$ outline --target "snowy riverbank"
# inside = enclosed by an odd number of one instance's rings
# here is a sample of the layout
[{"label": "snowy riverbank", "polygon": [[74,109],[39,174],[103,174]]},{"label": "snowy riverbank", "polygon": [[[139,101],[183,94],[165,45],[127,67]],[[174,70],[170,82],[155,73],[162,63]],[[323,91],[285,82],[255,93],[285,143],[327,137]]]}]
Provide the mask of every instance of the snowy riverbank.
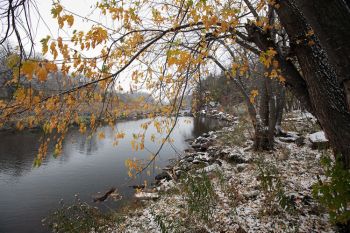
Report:
[{"label": "snowy riverbank", "polygon": [[146,196],[151,194],[151,198],[144,198],[142,207],[130,212],[125,220],[118,224],[111,232],[335,232],[329,221],[329,216],[312,197],[312,185],[317,182],[317,177],[324,178],[320,163],[321,151],[311,149],[312,145],[307,134],[303,136],[291,133],[289,138],[276,138],[275,151],[257,153],[250,149],[252,142],[248,138],[243,146],[227,146],[227,135],[234,133],[239,124],[236,120],[232,126],[203,135],[192,142],[192,148],[186,151],[185,156],[167,169],[159,178],[160,185],[154,190],[143,191],[139,196]]}]

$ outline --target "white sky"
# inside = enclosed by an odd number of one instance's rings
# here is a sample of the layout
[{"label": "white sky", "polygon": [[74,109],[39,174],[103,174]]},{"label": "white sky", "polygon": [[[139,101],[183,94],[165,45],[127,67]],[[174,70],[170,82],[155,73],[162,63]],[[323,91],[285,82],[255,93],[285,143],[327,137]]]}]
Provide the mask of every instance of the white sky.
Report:
[{"label": "white sky", "polygon": [[[35,46],[37,51],[41,51],[41,47],[40,40],[48,35],[54,38],[60,36],[63,38],[67,38],[72,33],[65,33],[66,27],[60,30],[59,31],[57,20],[52,17],[51,12],[52,4],[52,0],[36,0],[36,1],[41,18],[38,24],[38,30],[35,30],[35,27],[38,21],[38,16],[34,14],[35,19],[33,21],[34,25],[33,25],[35,40]],[[85,17],[87,16],[93,19],[100,20],[103,18],[98,15],[98,11],[95,11],[93,15],[90,15],[96,4],[97,0],[60,0],[61,3],[66,9]],[[73,29],[86,31],[90,29],[92,24],[87,21],[82,19],[78,17],[74,17],[74,24],[71,30],[75,30]],[[36,14],[36,12],[33,13]]]}]

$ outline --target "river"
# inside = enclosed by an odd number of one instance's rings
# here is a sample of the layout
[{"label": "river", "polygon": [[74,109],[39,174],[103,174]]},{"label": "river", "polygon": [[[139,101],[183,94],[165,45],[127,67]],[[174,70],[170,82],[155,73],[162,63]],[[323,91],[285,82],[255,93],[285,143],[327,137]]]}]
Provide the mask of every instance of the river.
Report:
[{"label": "river", "polygon": [[[146,132],[145,150],[139,151],[133,151],[131,145],[132,134],[142,132],[140,125],[150,119],[142,119],[142,120],[124,121],[116,124],[116,130],[126,132],[125,138],[119,141],[118,146],[113,146],[114,133],[110,127],[100,127],[97,132],[104,132],[106,138],[100,139],[95,135],[90,140],[76,130],[70,130],[63,143],[63,152],[61,156],[54,158],[51,150],[41,166],[37,168],[33,168],[33,163],[39,144],[40,133],[27,131],[10,133],[6,132],[0,132],[0,233],[43,233],[49,231],[41,225],[41,220],[51,212],[59,207],[59,202],[62,198],[65,203],[73,203],[77,193],[82,201],[85,201],[92,204],[92,196],[97,193],[107,191],[111,186],[116,187],[123,197],[122,201],[117,202],[108,200],[101,204],[95,204],[100,208],[110,208],[115,209],[133,196],[134,190],[127,186],[139,183],[138,181],[129,179],[125,165],[125,160],[129,158],[146,159],[159,148],[161,139],[166,133],[157,134],[155,127],[151,125]],[[172,144],[166,143],[156,161],[157,166],[162,167],[169,163],[169,159],[176,158],[178,154],[189,146],[185,140],[192,138],[221,126],[220,122],[203,118],[180,117],[171,135],[174,140]],[[151,134],[156,134],[155,142],[150,141]],[[151,176],[141,178],[151,181],[156,173]]]}]

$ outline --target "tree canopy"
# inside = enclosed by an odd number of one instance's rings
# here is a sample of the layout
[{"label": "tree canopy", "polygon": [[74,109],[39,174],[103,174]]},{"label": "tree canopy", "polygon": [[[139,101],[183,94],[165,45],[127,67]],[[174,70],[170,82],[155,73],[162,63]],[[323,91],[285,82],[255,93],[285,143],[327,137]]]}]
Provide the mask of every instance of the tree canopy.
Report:
[{"label": "tree canopy", "polygon": [[[10,1],[1,8],[3,12],[2,17],[7,17],[7,28],[2,43],[11,33],[15,33],[19,46],[19,51],[7,56],[7,65],[12,73],[12,79],[6,82],[16,88],[12,99],[0,101],[2,125],[17,116],[17,127],[22,128],[26,125],[43,124],[45,133],[57,132],[61,135],[53,139],[57,141],[56,152],[60,153],[64,135],[72,121],[79,125],[81,132],[85,132],[87,126],[78,115],[90,109],[91,120],[88,126],[93,131],[100,122],[104,121],[112,125],[118,116],[132,107],[121,102],[115,92],[124,89],[120,84],[120,80],[128,80],[130,92],[140,90],[147,91],[157,102],[156,107],[152,107],[142,98],[133,104],[132,108],[142,108],[152,116],[157,112],[168,116],[178,113],[181,108],[184,94],[192,92],[195,86],[216,67],[223,72],[228,81],[235,83],[241,91],[251,111],[255,111],[251,105],[258,94],[257,90],[247,91],[239,80],[243,78],[253,78],[252,72],[259,72],[269,80],[273,80],[290,89],[305,107],[317,117],[335,149],[345,163],[349,165],[350,149],[350,118],[347,87],[347,78],[343,76],[345,68],[331,54],[323,33],[317,25],[309,10],[301,1],[285,0],[197,0],[146,0],[132,1],[100,0],[93,7],[93,11],[103,16],[99,21],[72,11],[58,1],[53,1],[51,13],[66,36],[47,36],[41,40],[43,58],[36,58],[26,51],[21,43],[21,33],[17,26],[22,23],[14,20],[16,14],[28,11],[31,1]],[[49,80],[49,76],[59,74],[70,77],[62,81],[62,87],[55,93],[48,94],[32,87],[34,82],[42,85]],[[333,20],[349,19],[349,6],[342,0],[336,0],[333,5],[342,14]],[[77,18],[83,18],[93,25],[89,30],[83,32],[75,22]],[[337,12],[327,11],[324,1],[319,1],[318,12],[323,12],[334,18]],[[39,151],[38,161],[45,157],[45,145],[52,139],[47,135]],[[334,32],[339,40],[346,40],[346,30],[338,30]],[[252,61],[259,61],[263,68],[263,73],[257,67]],[[252,121],[258,127],[259,117]],[[80,76],[84,77],[80,83],[75,80]],[[30,36],[30,24],[26,31]],[[329,121],[334,117],[335,121]]]}]

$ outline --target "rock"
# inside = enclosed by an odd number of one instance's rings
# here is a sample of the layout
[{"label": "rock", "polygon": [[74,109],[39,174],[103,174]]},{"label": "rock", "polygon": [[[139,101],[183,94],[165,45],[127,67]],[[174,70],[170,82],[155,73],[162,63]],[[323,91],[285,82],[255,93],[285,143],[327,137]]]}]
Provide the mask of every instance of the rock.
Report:
[{"label": "rock", "polygon": [[155,200],[159,198],[159,194],[158,193],[144,192],[138,192],[136,193],[135,194],[135,198],[142,200]]},{"label": "rock", "polygon": [[208,153],[204,152],[205,153],[198,153],[196,157],[195,155],[195,159],[200,160],[206,162],[210,162],[214,161],[214,158],[210,157]]},{"label": "rock", "polygon": [[168,181],[164,180],[162,180],[160,186],[157,187],[157,190],[160,191],[167,191],[175,187],[176,187],[176,185],[173,180]]},{"label": "rock", "polygon": [[232,148],[228,147],[224,148],[219,152],[220,157],[223,157],[224,158],[228,156],[231,152]]},{"label": "rock", "polygon": [[155,180],[158,181],[160,181],[164,179],[168,180],[168,181],[172,179],[172,178],[168,172],[164,171],[163,172],[155,176]]},{"label": "rock", "polygon": [[201,144],[200,148],[202,152],[203,151],[204,153],[204,151],[208,151],[207,150],[212,144],[209,140],[208,142]]},{"label": "rock", "polygon": [[196,151],[192,148],[187,148],[189,149],[185,149],[184,152],[187,153],[193,153]]},{"label": "rock", "polygon": [[287,133],[282,133],[283,135],[279,137],[278,137],[280,141],[288,143],[293,143],[297,141],[300,136],[299,137],[299,133],[295,132],[285,132]]},{"label": "rock", "polygon": [[221,170],[221,168],[218,164],[214,163],[214,164],[208,166],[201,169],[199,169],[198,168],[197,173],[203,173],[201,172],[209,173],[215,171]]},{"label": "rock", "polygon": [[222,166],[222,162],[218,160],[215,160],[214,163],[219,164],[217,165]]},{"label": "rock", "polygon": [[301,146],[305,145],[305,137],[301,136],[298,138],[297,138],[295,142],[297,146],[301,147]]},{"label": "rock", "polygon": [[118,192],[114,191],[114,192],[110,194],[110,198],[115,201],[118,201],[122,199],[122,194],[121,196]]},{"label": "rock", "polygon": [[239,172],[243,172],[241,171],[245,170],[248,165],[246,164],[238,164],[237,167],[237,171]]},{"label": "rock", "polygon": [[198,164],[202,161],[200,160],[196,158],[195,158],[192,163],[194,164]]},{"label": "rock", "polygon": [[293,143],[297,141],[295,140],[299,139],[295,137],[279,137],[278,139],[283,142],[289,143]]},{"label": "rock", "polygon": [[193,143],[191,144],[193,145],[191,145],[193,149],[198,150],[201,148],[201,144]]},{"label": "rock", "polygon": [[328,139],[326,139],[325,133],[322,131],[320,131],[309,135],[309,139],[312,144],[311,147],[313,149],[328,149],[330,146]]},{"label": "rock", "polygon": [[197,138],[196,137],[195,142],[197,144],[201,144],[206,143],[210,140],[209,139],[205,137],[201,137],[201,136]]},{"label": "rock", "polygon": [[180,170],[176,170],[175,173],[177,177],[181,177],[179,176],[183,175],[181,174],[185,172],[183,171],[179,169]]},{"label": "rock", "polygon": [[251,159],[249,155],[240,149],[234,149],[227,155],[227,159],[233,162],[238,164],[243,163],[249,163]]},{"label": "rock", "polygon": [[175,170],[182,170],[186,171],[190,169],[191,167],[191,163],[192,165],[193,161],[191,162],[185,161],[187,160],[182,160],[180,164],[179,163],[179,167],[175,168]]},{"label": "rock", "polygon": [[258,190],[254,190],[249,192],[243,193],[243,196],[248,199],[252,199],[256,198],[259,194],[260,192]]}]

